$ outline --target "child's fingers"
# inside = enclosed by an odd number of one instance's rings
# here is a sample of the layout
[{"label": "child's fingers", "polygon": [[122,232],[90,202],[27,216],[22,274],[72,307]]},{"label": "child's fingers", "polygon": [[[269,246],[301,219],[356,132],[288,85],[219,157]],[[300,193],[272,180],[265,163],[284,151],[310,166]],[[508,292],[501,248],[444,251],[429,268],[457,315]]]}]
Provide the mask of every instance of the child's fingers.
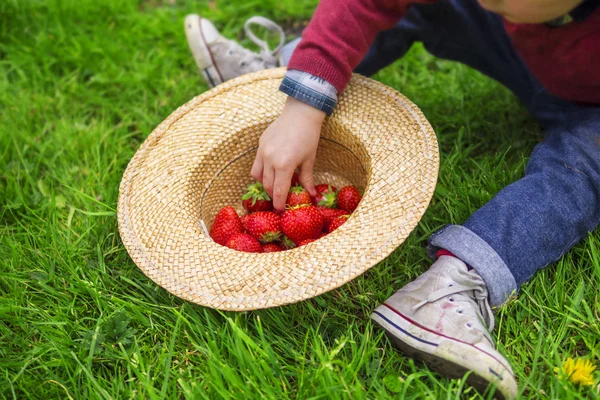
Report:
[{"label": "child's fingers", "polygon": [[264,164],[262,158],[259,153],[258,153],[251,169],[251,176],[257,181],[262,183],[263,177],[263,172]]},{"label": "child's fingers", "polygon": [[314,185],[313,169],[314,165],[314,160],[310,160],[305,162],[300,166],[299,175],[299,180],[302,186],[309,192],[311,196],[316,196],[316,191]]},{"label": "child's fingers", "polygon": [[287,195],[290,188],[292,176],[294,172],[294,169],[285,168],[287,169],[277,170],[276,169],[275,174],[273,190],[273,205],[276,210],[281,211],[285,210],[285,204],[287,199]]}]

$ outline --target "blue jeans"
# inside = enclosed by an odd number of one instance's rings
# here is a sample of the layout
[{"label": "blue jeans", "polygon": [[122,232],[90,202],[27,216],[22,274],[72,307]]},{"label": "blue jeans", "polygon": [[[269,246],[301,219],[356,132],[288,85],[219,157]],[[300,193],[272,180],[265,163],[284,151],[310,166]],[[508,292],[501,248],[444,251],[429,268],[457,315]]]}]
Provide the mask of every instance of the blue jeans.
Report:
[{"label": "blue jeans", "polygon": [[380,33],[368,54],[355,71],[368,77],[403,56],[415,41],[421,41],[429,52],[438,57],[461,62],[474,68],[505,85],[522,101],[544,129],[545,140],[536,146],[530,158],[524,177],[501,190],[493,199],[476,212],[462,225],[449,225],[432,235],[428,244],[431,255],[441,248],[451,252],[475,269],[487,283],[491,305],[500,305],[538,270],[555,261],[600,224],[600,107],[583,106],[564,101],[548,93],[531,73],[515,50],[505,31],[500,17],[483,9],[473,0],[443,0],[433,4],[411,6],[406,16],[393,29]]}]

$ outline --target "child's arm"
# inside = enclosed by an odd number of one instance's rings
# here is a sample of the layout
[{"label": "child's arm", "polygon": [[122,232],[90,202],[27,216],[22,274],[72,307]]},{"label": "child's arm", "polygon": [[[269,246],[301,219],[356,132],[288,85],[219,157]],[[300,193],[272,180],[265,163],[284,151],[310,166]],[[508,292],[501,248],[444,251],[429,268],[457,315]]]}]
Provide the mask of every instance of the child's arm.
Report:
[{"label": "child's arm", "polygon": [[405,14],[409,5],[416,3],[435,2],[433,0],[322,0],[319,5],[310,23],[303,33],[302,40],[294,52],[288,64],[288,70],[300,70],[322,78],[331,84],[341,93],[349,80],[354,69],[364,57],[379,32],[393,27]]},{"label": "child's arm", "polygon": [[[407,0],[322,0],[315,13],[288,65],[288,70],[301,71],[323,79],[326,83],[334,86],[338,93],[344,89],[350,78],[353,70],[364,57],[378,32],[393,27],[401,18],[410,4],[418,2],[432,2],[436,0],[411,1]],[[322,123],[326,114],[333,110],[331,106],[323,107],[323,101],[310,101],[312,90],[295,81],[293,91],[287,90],[282,86],[281,90],[290,95],[280,117],[265,131],[260,140],[256,159],[252,171],[252,176],[263,183],[268,192],[272,195],[275,209],[283,210],[293,171],[299,167],[300,182],[310,193],[314,195],[314,185],[312,172]],[[289,83],[290,71],[283,83]]]}]

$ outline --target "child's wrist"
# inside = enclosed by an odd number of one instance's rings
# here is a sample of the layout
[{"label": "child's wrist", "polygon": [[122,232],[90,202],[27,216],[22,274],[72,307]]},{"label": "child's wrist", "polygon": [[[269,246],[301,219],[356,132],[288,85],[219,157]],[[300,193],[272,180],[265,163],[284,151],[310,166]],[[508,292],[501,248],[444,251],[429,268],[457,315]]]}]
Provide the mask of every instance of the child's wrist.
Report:
[{"label": "child's wrist", "polygon": [[291,113],[296,116],[300,116],[304,118],[308,119],[312,122],[322,124],[326,116],[326,113],[289,95],[288,97],[283,110],[283,114]]}]

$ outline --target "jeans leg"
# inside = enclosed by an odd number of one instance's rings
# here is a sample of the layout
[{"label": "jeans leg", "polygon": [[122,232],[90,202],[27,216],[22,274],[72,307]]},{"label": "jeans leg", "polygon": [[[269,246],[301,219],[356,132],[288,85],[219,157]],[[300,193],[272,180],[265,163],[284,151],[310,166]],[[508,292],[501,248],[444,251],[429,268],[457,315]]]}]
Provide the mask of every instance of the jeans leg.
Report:
[{"label": "jeans leg", "polygon": [[463,226],[450,226],[433,235],[430,241],[431,250],[443,248],[452,252],[475,268],[487,284],[492,304],[497,305],[502,304],[511,292],[533,276],[536,271],[557,260],[570,248],[600,224],[600,108],[572,107],[565,111],[554,126],[548,126],[545,141],[537,146],[532,154],[524,177],[500,191],[494,198],[471,216]]}]

